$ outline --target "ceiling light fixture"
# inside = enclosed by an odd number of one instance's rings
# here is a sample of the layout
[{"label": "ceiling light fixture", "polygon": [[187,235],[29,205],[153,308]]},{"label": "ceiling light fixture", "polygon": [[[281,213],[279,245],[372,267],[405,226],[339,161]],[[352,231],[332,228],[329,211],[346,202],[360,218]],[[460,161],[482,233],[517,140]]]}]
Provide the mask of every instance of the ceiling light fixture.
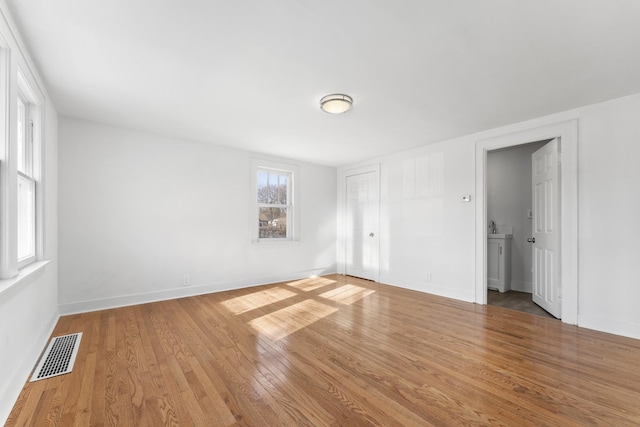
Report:
[{"label": "ceiling light fixture", "polygon": [[353,104],[353,100],[350,96],[343,94],[331,94],[323,97],[320,101],[320,106],[322,110],[328,113],[335,114],[340,114],[345,112],[349,110]]}]

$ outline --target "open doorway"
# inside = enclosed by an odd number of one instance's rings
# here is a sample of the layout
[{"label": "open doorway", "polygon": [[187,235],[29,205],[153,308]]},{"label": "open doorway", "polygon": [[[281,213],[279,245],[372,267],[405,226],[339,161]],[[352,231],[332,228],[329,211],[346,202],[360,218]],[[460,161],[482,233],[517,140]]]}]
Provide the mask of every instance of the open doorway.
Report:
[{"label": "open doorway", "polygon": [[487,257],[487,304],[551,318],[555,318],[542,307],[535,303],[533,296],[534,271],[533,267],[534,247],[531,243],[534,212],[533,206],[532,156],[547,144],[549,140],[535,142],[488,151],[486,172],[487,190],[486,196],[488,224]]},{"label": "open doorway", "polygon": [[487,262],[488,250],[487,246],[489,218],[487,214],[487,156],[490,151],[509,147],[513,147],[538,141],[557,139],[562,147],[561,161],[557,162],[561,175],[558,188],[558,208],[559,214],[558,225],[562,232],[558,237],[559,263],[553,267],[558,276],[558,301],[563,323],[578,324],[578,190],[577,186],[578,120],[570,120],[504,134],[478,141],[476,145],[476,225],[475,229],[476,243],[475,281],[476,287],[475,302],[479,304],[487,304],[488,281],[487,276]]}]

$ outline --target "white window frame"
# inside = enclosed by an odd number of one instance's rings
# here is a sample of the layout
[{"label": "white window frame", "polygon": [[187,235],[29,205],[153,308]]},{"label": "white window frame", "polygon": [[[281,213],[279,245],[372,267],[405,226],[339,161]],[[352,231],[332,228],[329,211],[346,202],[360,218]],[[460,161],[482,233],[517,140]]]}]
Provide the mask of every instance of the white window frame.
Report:
[{"label": "white window frame", "polygon": [[[39,149],[39,142],[35,124],[38,107],[32,102],[33,96],[24,95],[28,88],[25,78],[18,78],[18,94],[16,100],[16,138],[16,147],[17,191],[16,214],[17,222],[16,226],[18,235],[17,241],[17,268],[21,269],[35,262],[37,258],[38,244],[37,232],[38,228],[37,221],[37,213],[40,202],[37,196],[39,192],[38,184],[39,172],[39,163],[36,159]],[[25,201],[21,199],[20,184],[25,184],[31,186],[27,208],[32,211],[26,214],[31,216],[28,230],[22,229],[21,214]],[[23,257],[20,253],[20,234],[22,230],[29,233],[31,250]],[[19,103],[24,106],[24,121],[22,129],[18,129],[17,119],[19,114]],[[23,152],[19,152],[18,131],[23,131]],[[20,162],[24,164],[24,171],[19,168]]]},{"label": "white window frame", "polygon": [[[294,242],[299,240],[299,184],[299,166],[270,160],[253,159],[251,167],[251,206],[252,206],[250,218],[251,224],[251,239],[253,243],[265,244],[266,243],[279,243]],[[258,182],[257,177],[259,171],[272,171],[280,173],[288,174],[287,205],[270,204],[258,203]],[[259,238],[259,216],[261,207],[276,207],[287,208],[287,238]]]},{"label": "white window frame", "polygon": [[[11,49],[0,38],[0,123],[7,131],[0,140],[0,279],[13,279],[13,281],[2,280],[0,287],[8,286],[26,275],[31,271],[47,263],[44,259],[44,241],[43,224],[44,220],[42,171],[43,148],[42,133],[44,95],[24,58]],[[18,260],[18,237],[20,201],[18,187],[20,183],[31,186],[31,200],[27,202],[29,207],[33,206],[33,227],[29,232],[33,237],[33,251]],[[18,171],[18,100],[25,105],[25,137],[29,139],[22,154],[31,158],[31,164],[23,171]]]}]

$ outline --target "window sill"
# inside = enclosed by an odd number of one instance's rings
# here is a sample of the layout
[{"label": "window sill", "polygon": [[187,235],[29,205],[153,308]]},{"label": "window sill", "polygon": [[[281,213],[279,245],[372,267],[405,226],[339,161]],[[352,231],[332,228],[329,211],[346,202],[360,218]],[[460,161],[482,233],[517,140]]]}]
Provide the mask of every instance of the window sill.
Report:
[{"label": "window sill", "polygon": [[19,270],[18,274],[16,276],[9,279],[4,279],[0,280],[0,295],[17,285],[24,280],[32,276],[38,272],[43,270],[45,266],[51,262],[50,260],[44,260],[42,261],[37,261]]}]

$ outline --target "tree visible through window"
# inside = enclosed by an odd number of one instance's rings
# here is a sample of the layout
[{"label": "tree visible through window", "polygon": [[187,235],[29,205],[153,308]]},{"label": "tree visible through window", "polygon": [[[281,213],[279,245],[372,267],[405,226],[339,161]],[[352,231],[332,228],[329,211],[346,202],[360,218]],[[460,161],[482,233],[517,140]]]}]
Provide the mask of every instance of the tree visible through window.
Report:
[{"label": "tree visible through window", "polygon": [[292,173],[289,171],[266,169],[258,169],[257,174],[257,193],[259,230],[258,235],[258,239],[291,239],[292,203]]}]

